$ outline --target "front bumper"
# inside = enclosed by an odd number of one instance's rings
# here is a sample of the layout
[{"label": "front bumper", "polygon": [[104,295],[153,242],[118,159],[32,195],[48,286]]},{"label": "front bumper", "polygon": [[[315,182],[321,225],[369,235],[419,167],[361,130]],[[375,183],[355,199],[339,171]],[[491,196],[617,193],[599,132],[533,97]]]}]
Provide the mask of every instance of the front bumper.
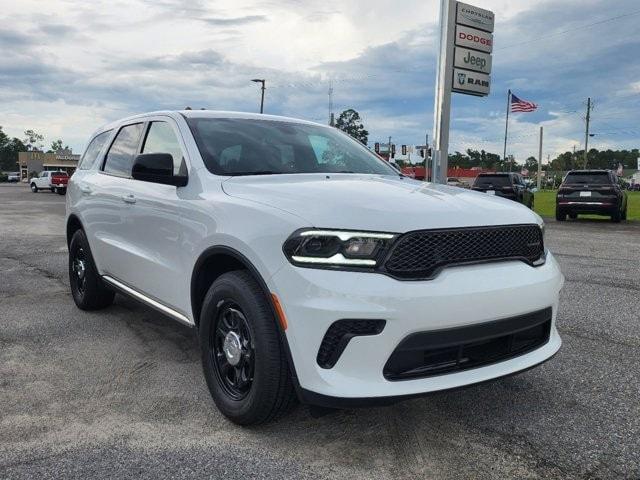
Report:
[{"label": "front bumper", "polygon": [[[315,403],[328,403],[320,399],[339,399],[359,403],[364,400],[388,400],[474,384],[528,369],[548,359],[559,350],[561,343],[555,324],[559,295],[564,279],[553,256],[548,252],[546,263],[538,267],[532,267],[520,261],[512,261],[445,268],[435,279],[427,281],[399,281],[381,274],[309,269],[286,265],[269,280],[270,290],[279,296],[288,321],[286,336],[303,398]],[[403,339],[414,333],[480,324],[532,312],[552,306],[552,323],[548,342],[535,350],[507,360],[476,368],[425,378],[389,382],[382,373],[386,362]],[[359,319],[386,320],[386,326],[380,334],[352,338],[332,368],[321,368],[316,361],[317,353],[325,333],[334,322],[342,319]]]}]

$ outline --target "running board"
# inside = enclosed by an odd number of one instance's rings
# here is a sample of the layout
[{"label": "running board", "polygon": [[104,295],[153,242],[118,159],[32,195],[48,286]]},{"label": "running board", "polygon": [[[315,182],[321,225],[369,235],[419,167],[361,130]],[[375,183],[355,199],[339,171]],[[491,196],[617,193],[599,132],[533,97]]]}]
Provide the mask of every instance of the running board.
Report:
[{"label": "running board", "polygon": [[189,326],[194,326],[194,323],[189,320],[186,316],[167,306],[149,297],[130,287],[107,275],[103,275],[102,279],[112,286],[155,309]]}]

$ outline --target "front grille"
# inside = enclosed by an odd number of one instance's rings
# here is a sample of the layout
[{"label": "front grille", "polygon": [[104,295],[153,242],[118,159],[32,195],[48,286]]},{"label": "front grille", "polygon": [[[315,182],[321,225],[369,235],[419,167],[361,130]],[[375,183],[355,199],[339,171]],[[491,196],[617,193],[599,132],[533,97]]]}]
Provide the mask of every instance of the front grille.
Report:
[{"label": "front grille", "polygon": [[552,309],[550,308],[507,319],[464,327],[438,330],[413,334],[403,340],[394,351],[388,360],[383,371],[385,378],[392,381],[405,380],[441,375],[480,367],[507,360],[537,349],[549,341],[551,327]]},{"label": "front grille", "polygon": [[323,339],[317,355],[317,362],[319,366],[326,369],[330,369],[335,365],[351,339],[356,336],[376,335],[382,332],[385,325],[385,320],[349,320],[345,319],[334,322],[327,331]]},{"label": "front grille", "polygon": [[416,231],[407,233],[401,236],[394,245],[385,262],[384,269],[393,276],[405,279],[425,279],[432,278],[443,268],[450,265],[509,259],[517,259],[533,264],[543,256],[544,250],[542,231],[538,225],[511,225],[509,226],[498,226]]}]

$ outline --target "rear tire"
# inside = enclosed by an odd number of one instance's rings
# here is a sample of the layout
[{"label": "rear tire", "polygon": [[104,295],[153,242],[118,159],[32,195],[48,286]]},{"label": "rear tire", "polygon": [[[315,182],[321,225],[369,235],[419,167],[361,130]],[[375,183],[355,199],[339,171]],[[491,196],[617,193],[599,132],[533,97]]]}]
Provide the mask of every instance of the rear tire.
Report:
[{"label": "rear tire", "polygon": [[95,310],[104,308],[110,305],[114,301],[115,292],[106,287],[99,274],[95,265],[85,233],[81,230],[77,230],[72,237],[69,247],[69,277],[72,295],[75,303],[81,310]]},{"label": "rear tire", "polygon": [[31,190],[33,193],[37,193],[38,192],[38,188],[35,183],[31,183],[30,186]]},{"label": "rear tire", "polygon": [[579,216],[575,213],[570,213],[569,216],[569,218],[573,220],[577,219],[577,216]]},{"label": "rear tire", "polygon": [[204,300],[200,319],[199,334],[204,375],[214,402],[223,415],[238,425],[252,425],[272,421],[288,412],[294,404],[295,396],[289,367],[276,322],[269,301],[256,281],[247,271],[232,271],[222,275],[211,285]]},{"label": "rear tire", "polygon": [[625,208],[622,213],[621,218],[622,220],[626,221],[627,219],[627,208],[629,207],[625,207]]},{"label": "rear tire", "polygon": [[622,215],[620,210],[616,210],[611,216],[611,221],[615,223],[619,223],[621,221]]},{"label": "rear tire", "polygon": [[65,195],[66,193],[66,188],[57,188],[56,191],[59,195]]},{"label": "rear tire", "polygon": [[556,207],[556,211],[555,218],[556,216],[556,221],[565,221],[566,219],[566,213],[557,208]]}]

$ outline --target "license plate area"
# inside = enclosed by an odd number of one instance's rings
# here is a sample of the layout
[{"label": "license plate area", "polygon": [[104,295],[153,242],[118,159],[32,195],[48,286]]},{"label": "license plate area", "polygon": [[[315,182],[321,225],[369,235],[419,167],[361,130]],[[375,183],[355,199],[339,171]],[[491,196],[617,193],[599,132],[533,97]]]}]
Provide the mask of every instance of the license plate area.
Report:
[{"label": "license plate area", "polygon": [[579,194],[580,197],[590,197],[592,196],[592,192],[590,191],[581,191]]}]

